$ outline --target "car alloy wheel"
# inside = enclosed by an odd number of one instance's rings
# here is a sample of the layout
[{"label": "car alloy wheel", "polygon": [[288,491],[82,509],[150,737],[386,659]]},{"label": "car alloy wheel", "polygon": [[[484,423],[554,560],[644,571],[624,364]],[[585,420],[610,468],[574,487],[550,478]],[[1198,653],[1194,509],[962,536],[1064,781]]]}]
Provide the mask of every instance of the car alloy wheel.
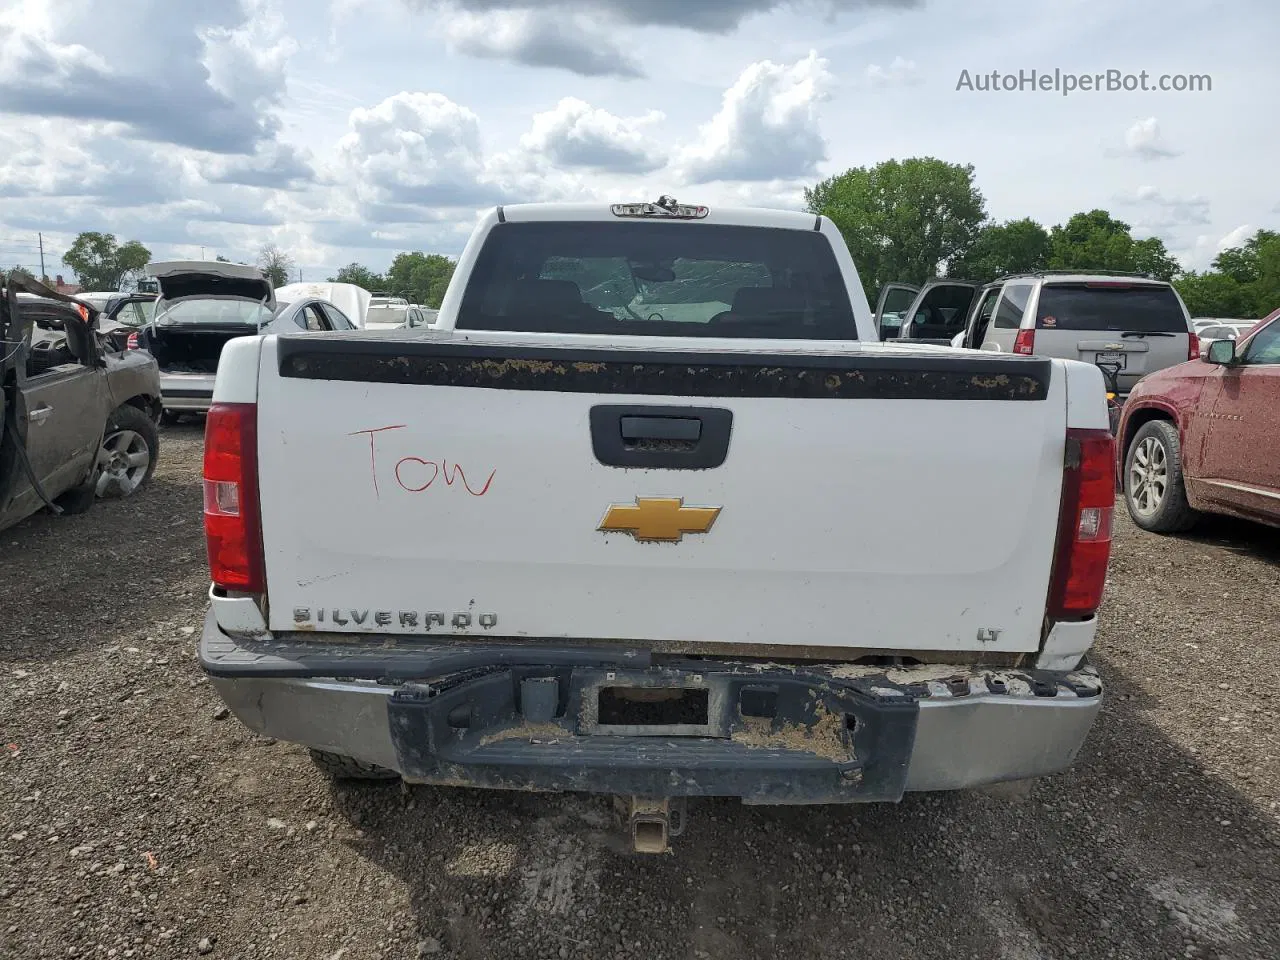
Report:
[{"label": "car alloy wheel", "polygon": [[129,429],[119,429],[105,437],[101,447],[99,461],[101,469],[97,482],[96,492],[99,497],[124,497],[134,492],[146,478],[152,455],[146,439],[139,433]]},{"label": "car alloy wheel", "polygon": [[1156,436],[1148,436],[1142,440],[1136,449],[1129,469],[1129,481],[1130,499],[1136,511],[1144,517],[1151,517],[1160,507],[1168,490],[1169,480],[1168,457],[1165,447]]}]

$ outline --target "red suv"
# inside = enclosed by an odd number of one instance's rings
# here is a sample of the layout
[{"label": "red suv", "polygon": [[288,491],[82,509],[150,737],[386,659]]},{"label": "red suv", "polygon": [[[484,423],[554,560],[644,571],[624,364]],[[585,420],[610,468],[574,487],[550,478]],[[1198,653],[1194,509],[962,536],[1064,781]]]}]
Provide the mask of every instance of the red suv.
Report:
[{"label": "red suv", "polygon": [[1200,512],[1227,514],[1280,527],[1280,310],[1276,310],[1237,340],[1215,340],[1203,357],[1146,376],[1134,387],[1123,410],[1117,445],[1121,483],[1132,520],[1146,530],[1165,533],[1189,529]]}]

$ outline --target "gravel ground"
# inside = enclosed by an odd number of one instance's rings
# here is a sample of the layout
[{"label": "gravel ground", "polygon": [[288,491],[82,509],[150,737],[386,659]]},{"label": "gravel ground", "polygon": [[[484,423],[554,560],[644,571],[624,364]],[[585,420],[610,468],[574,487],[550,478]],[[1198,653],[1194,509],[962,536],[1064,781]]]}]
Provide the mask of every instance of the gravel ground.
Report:
[{"label": "gravel ground", "polygon": [[1122,520],[1097,654],[1110,686],[1104,712],[1075,768],[1017,800],[974,794],[908,797],[902,804],[846,808],[748,808],[732,802],[692,802],[690,827],[671,857],[637,858],[621,852],[606,800],[382,785],[330,785],[297,747],[257,738],[224,714],[192,658],[207,585],[198,512],[199,429],[167,429],[162,462],[151,487],[131,501],[101,504],[81,518],[36,517],[0,537],[0,957],[414,958],[725,957],[1168,958],[1277,958],[1280,948],[1280,548],[1272,531],[1215,521],[1188,539],[1150,537]]}]

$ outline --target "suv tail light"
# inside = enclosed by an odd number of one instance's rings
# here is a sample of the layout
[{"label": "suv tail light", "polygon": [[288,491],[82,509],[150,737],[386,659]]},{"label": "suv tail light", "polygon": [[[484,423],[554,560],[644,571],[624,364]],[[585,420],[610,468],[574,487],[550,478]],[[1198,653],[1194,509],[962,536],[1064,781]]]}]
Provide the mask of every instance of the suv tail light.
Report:
[{"label": "suv tail light", "polygon": [[139,349],[139,338],[137,332],[133,332],[128,335],[126,342],[126,350],[135,350]]},{"label": "suv tail light", "polygon": [[1085,619],[1096,613],[1102,598],[1111,548],[1111,532],[1115,493],[1114,439],[1108,430],[1068,429],[1059,528],[1047,610],[1050,620]]},{"label": "suv tail light", "polygon": [[1034,329],[1020,329],[1016,335],[1012,353],[1026,355],[1032,355],[1034,351],[1034,339],[1035,333]]},{"label": "suv tail light", "polygon": [[1189,334],[1188,360],[1194,360],[1199,358],[1200,354],[1200,341],[1197,333],[1191,331]]},{"label": "suv tail light", "polygon": [[205,535],[211,578],[215,586],[228,590],[249,593],[265,593],[264,558],[261,531],[256,455],[256,404],[214,403],[208,413],[206,422],[203,484]]}]

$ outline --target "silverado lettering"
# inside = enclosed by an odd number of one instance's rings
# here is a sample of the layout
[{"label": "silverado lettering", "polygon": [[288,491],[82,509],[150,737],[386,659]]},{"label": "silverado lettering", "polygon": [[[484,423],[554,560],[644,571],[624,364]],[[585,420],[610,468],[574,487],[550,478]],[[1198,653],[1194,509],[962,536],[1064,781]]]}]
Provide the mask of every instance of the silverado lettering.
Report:
[{"label": "silverado lettering", "polygon": [[309,625],[322,624],[326,621],[344,626],[353,622],[358,625],[365,624],[372,613],[372,624],[382,627],[391,626],[394,622],[404,629],[417,629],[420,621],[423,629],[429,631],[434,627],[443,627],[447,624],[456,629],[465,629],[471,627],[473,623],[485,629],[490,629],[496,626],[498,619],[495,613],[473,614],[469,612],[457,612],[453,613],[388,610],[350,609],[294,607],[292,616],[294,625]]}]

